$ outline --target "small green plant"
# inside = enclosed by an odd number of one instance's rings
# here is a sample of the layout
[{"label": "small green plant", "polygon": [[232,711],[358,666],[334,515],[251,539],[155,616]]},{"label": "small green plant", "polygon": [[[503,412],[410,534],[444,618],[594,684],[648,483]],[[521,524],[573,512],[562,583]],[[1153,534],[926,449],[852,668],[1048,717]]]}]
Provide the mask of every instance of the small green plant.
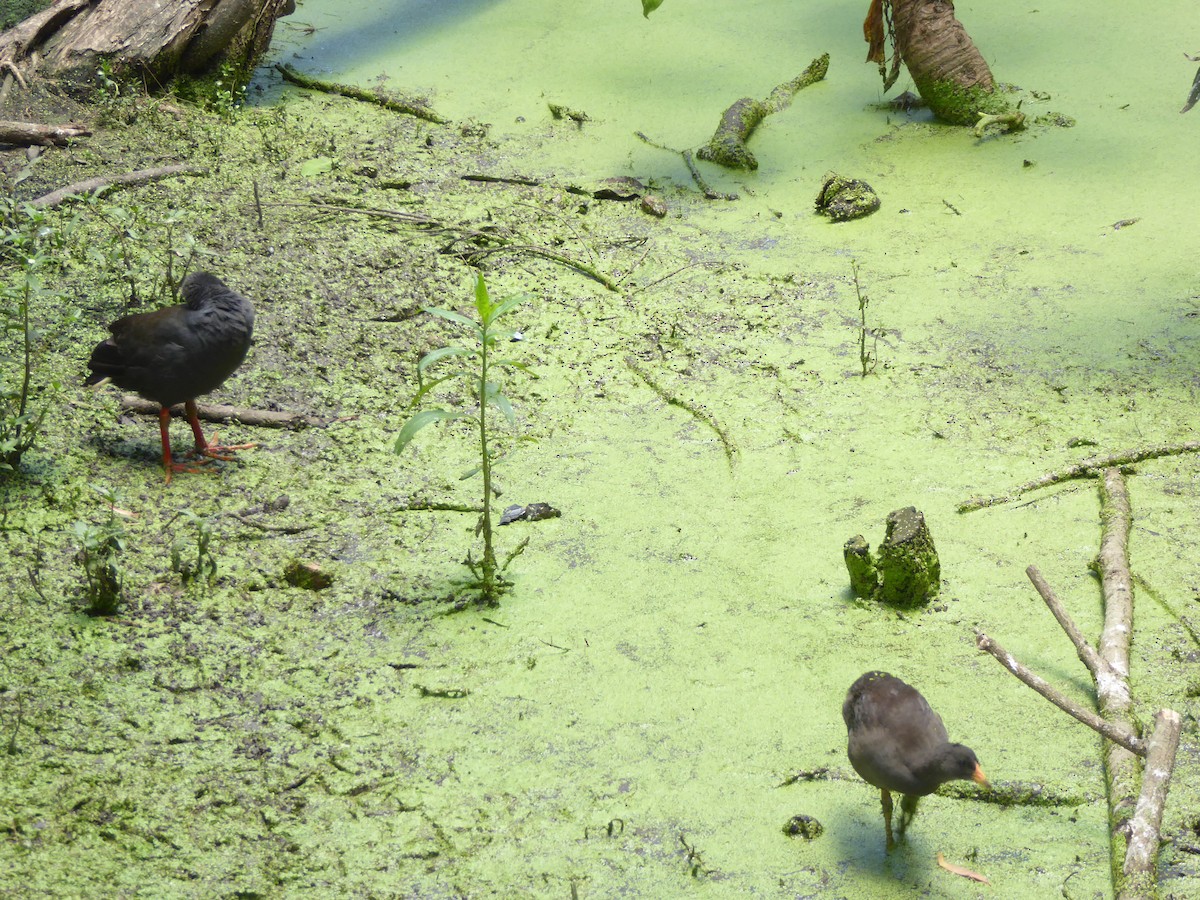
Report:
[{"label": "small green plant", "polygon": [[212,97],[210,102],[211,108],[227,122],[233,122],[237,112],[244,105],[247,80],[243,71],[227,62],[220,67],[217,79],[213,83]]},{"label": "small green plant", "polygon": [[85,574],[85,596],[88,602],[85,612],[94,616],[110,616],[116,614],[123,596],[123,573],[119,565],[119,556],[125,548],[125,529],[117,511],[115,494],[112,490],[93,485],[92,488],[105,503],[108,513],[106,519],[100,524],[77,520],[72,528],[79,547],[76,558]]},{"label": "small green plant", "polygon": [[[424,311],[463,327],[474,337],[474,346],[449,345],[424,354],[418,365],[418,390],[408,408],[413,408],[433,389],[453,379],[464,379],[474,406],[473,410],[426,409],[415,413],[403,426],[395,444],[395,453],[401,453],[419,431],[429,424],[465,419],[474,423],[478,442],[479,464],[461,476],[460,481],[482,474],[482,514],[475,533],[483,538],[483,556],[477,562],[468,550],[466,562],[474,577],[469,587],[479,590],[480,605],[497,606],[501,595],[510,583],[503,575],[507,567],[524,548],[524,541],[501,563],[497,562],[493,542],[493,528],[491,511],[493,464],[500,457],[495,447],[488,411],[490,407],[498,409],[512,425],[515,421],[513,408],[494,379],[496,370],[511,369],[528,372],[528,365],[510,358],[496,358],[498,341],[515,338],[515,332],[498,328],[497,321],[515,308],[525,298],[517,296],[493,303],[481,274],[476,280],[475,293],[476,320],[443,308],[428,308]],[[452,357],[469,360],[454,371],[426,382],[425,375],[433,365]]]},{"label": "small green plant", "polygon": [[[69,304],[55,302],[57,293],[46,288],[41,273],[55,268],[57,253],[63,242],[63,231],[50,224],[44,211],[17,202],[10,197],[0,198],[0,354],[0,470],[16,470],[25,452],[34,445],[49,406],[47,397],[42,393],[41,403],[35,403],[37,352],[43,334],[33,323],[32,310],[34,303],[70,310]],[[51,392],[57,392],[61,385],[52,381],[48,386]],[[67,321],[78,316],[75,311],[63,315]]]},{"label": "small green plant", "polygon": [[[868,296],[863,293],[860,283],[857,262],[852,260],[853,281],[856,293],[860,318],[859,327],[859,341],[861,372],[863,378],[875,371],[878,361],[878,330],[867,326],[867,308],[870,301]],[[872,338],[873,343],[871,350],[867,349],[868,336]]]},{"label": "small green plant", "polygon": [[135,203],[111,203],[94,194],[83,199],[92,219],[108,232],[106,239],[80,242],[79,250],[90,267],[101,272],[113,273],[111,277],[123,283],[127,309],[177,300],[179,286],[202,250],[193,235],[185,229],[185,215],[177,210],[151,214]]},{"label": "small green plant", "polygon": [[171,547],[171,567],[180,577],[184,584],[196,587],[203,585],[210,585],[215,579],[218,569],[216,557],[212,549],[212,520],[196,515],[189,510],[184,510],[180,513],[195,528],[194,539],[182,531],[176,535]]}]

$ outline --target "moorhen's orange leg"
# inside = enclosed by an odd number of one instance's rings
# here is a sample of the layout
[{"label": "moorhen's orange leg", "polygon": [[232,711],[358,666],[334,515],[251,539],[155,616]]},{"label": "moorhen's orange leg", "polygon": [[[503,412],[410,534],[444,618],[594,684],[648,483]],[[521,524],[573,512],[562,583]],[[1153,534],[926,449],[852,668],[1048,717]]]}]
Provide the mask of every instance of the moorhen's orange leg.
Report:
[{"label": "moorhen's orange leg", "polygon": [[240,450],[251,449],[257,447],[255,443],[236,445],[220,445],[217,441],[218,436],[214,433],[213,442],[209,443],[205,437],[198,418],[198,409],[194,400],[187,400],[185,404],[185,413],[193,432],[196,452],[205,457],[226,461],[230,461],[234,458],[223,454]]},{"label": "moorhen's orange leg", "polygon": [[892,820],[893,806],[892,799],[889,791],[885,789],[881,789],[881,803],[885,825],[886,843],[886,850],[891,851],[895,845],[891,821]]}]

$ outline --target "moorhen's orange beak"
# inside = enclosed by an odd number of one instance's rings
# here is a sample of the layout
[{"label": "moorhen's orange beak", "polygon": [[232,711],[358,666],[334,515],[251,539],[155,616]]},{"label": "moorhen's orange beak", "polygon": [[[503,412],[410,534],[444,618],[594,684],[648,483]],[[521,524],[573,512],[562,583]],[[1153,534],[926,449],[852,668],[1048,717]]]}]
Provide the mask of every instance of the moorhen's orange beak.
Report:
[{"label": "moorhen's orange beak", "polygon": [[975,770],[971,777],[976,782],[986,789],[991,789],[991,786],[984,774],[983,770],[979,764],[976,764]]}]

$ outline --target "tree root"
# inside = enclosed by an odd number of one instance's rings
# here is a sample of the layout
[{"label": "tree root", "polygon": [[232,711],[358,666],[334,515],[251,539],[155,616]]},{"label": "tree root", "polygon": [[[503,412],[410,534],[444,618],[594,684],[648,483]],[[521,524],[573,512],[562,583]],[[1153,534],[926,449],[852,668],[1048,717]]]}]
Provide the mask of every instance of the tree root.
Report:
[{"label": "tree root", "polygon": [[1001,125],[1006,132],[1021,130],[1025,128],[1025,115],[1018,111],[1012,111],[995,114],[980,113],[978,122],[974,125],[974,132],[977,138],[983,138],[987,128],[993,125]]},{"label": "tree root", "polygon": [[776,87],[764,102],[749,98],[739,99],[726,110],[712,138],[695,152],[700,159],[731,168],[749,170],[757,169],[758,162],[747,146],[747,142],[754,131],[766,116],[787,108],[798,91],[824,79],[829,67],[829,53],[815,59],[798,77]]}]

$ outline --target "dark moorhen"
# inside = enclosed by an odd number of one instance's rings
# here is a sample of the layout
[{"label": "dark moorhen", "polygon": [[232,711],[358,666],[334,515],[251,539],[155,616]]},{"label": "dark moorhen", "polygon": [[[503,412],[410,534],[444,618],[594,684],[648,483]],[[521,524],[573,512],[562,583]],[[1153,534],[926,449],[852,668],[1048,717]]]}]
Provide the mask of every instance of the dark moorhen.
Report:
[{"label": "dark moorhen", "polygon": [[209,458],[228,459],[222,452],[246,448],[208,444],[198,420],[195,398],[219,387],[243,362],[251,343],[255,313],[250,302],[211,273],[194,273],[186,277],[181,286],[183,305],[127,316],[110,324],[111,337],[99,343],[90,355],[86,385],[96,385],[109,381],[160,405],[160,428],[166,479],[169,483],[173,471],[186,471],[189,467],[172,461],[169,437],[170,407],[182,402],[194,436],[197,453]]},{"label": "dark moorhen", "polygon": [[892,802],[890,791],[902,793],[899,832],[901,839],[916,810],[920,797],[933,793],[941,784],[955,779],[972,780],[990,788],[974,752],[960,744],[950,743],[942,720],[917,690],[890,674],[874,671],[860,676],[850,688],[843,705],[842,714],[848,730],[848,755],[854,769],[868,783],[880,789],[888,851],[895,845],[891,824]]}]

